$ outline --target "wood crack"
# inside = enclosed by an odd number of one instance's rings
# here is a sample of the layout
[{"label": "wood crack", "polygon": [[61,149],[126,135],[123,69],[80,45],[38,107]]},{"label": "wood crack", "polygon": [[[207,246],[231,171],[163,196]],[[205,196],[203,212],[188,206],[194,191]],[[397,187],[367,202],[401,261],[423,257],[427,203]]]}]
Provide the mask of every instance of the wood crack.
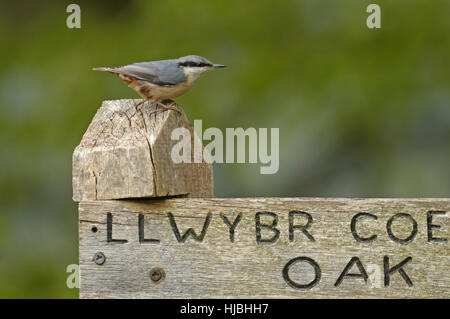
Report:
[{"label": "wood crack", "polygon": [[154,156],[150,140],[149,139],[148,134],[149,134],[147,126],[145,117],[143,113],[142,108],[145,103],[141,106],[141,107],[139,111],[141,115],[144,127],[145,134],[143,134],[143,135],[146,140],[148,147],[151,165],[152,167],[152,172],[154,188],[154,196],[158,196],[159,192],[158,187],[158,180],[156,170],[156,166],[154,162]]},{"label": "wood crack", "polygon": [[94,188],[95,198],[97,201],[98,197],[98,178],[95,172],[96,171],[92,171],[94,178]]}]

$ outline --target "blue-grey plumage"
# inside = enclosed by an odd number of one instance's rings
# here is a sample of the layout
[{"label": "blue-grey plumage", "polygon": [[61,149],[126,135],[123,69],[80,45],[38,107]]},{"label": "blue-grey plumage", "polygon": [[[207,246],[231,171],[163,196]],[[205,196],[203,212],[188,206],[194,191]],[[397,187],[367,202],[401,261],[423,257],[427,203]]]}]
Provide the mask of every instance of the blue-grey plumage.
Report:
[{"label": "blue-grey plumage", "polygon": [[179,96],[187,92],[202,74],[214,68],[221,68],[225,65],[215,64],[203,57],[195,55],[190,55],[181,58],[148,62],[135,63],[119,67],[107,67],[95,68],[92,70],[106,71],[117,75],[146,100],[151,100],[157,102]]}]

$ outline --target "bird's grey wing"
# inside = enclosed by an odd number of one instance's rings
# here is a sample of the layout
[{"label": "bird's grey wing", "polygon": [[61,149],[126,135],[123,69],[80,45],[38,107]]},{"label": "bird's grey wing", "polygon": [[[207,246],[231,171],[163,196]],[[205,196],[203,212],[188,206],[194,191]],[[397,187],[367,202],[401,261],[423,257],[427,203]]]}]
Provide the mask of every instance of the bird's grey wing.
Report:
[{"label": "bird's grey wing", "polygon": [[126,75],[131,76],[136,79],[150,82],[159,85],[173,85],[184,82],[187,80],[186,76],[182,69],[178,67],[177,63],[171,63],[169,59],[168,61],[146,62],[139,63],[135,63],[121,67],[115,69],[115,71]]}]

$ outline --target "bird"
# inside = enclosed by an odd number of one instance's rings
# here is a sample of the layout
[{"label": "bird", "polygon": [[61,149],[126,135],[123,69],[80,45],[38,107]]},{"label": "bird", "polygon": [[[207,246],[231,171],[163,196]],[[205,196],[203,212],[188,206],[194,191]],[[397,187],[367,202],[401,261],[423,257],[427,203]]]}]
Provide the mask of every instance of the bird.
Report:
[{"label": "bird", "polygon": [[[181,113],[177,108],[170,105],[163,104],[162,102],[182,95],[189,91],[198,78],[204,73],[215,68],[223,68],[227,66],[220,64],[216,64],[201,56],[195,55],[188,55],[177,59],[171,59],[155,61],[134,63],[117,67],[96,67],[92,70],[108,72],[116,75],[124,81],[131,88],[139,94],[143,99],[137,106],[147,101],[152,101],[162,107],[159,111],[169,110],[169,109],[177,111]],[[158,113],[158,110],[153,111]]]}]

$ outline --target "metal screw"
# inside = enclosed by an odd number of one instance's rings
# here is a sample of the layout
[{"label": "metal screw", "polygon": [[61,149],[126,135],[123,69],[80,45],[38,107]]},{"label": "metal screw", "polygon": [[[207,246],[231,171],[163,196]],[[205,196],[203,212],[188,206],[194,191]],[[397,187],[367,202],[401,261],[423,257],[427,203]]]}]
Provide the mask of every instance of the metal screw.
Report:
[{"label": "metal screw", "polygon": [[94,261],[97,265],[101,265],[105,263],[106,259],[105,255],[101,252],[97,252],[94,256]]},{"label": "metal screw", "polygon": [[159,268],[153,268],[150,272],[150,277],[153,282],[154,283],[158,283],[164,280],[165,276],[165,273],[163,269]]}]

